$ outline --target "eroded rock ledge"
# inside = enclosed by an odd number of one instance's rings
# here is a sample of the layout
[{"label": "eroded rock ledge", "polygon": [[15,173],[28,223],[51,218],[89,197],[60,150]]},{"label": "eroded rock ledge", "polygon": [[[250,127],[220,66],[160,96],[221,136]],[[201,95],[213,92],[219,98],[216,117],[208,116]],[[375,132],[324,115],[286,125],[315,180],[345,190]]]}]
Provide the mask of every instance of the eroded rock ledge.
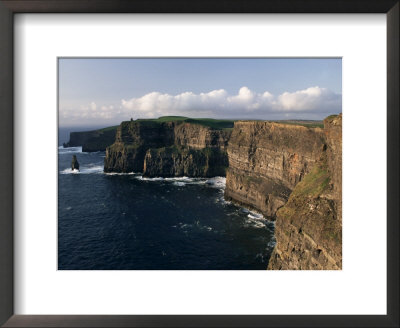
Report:
[{"label": "eroded rock ledge", "polygon": [[106,153],[104,169],[105,172],[142,172],[144,176],[158,176],[163,177],[184,176],[201,177],[224,176],[228,163],[226,149],[232,129],[217,129],[198,124],[178,121],[174,122],[160,122],[148,120],[136,120],[138,121],[122,122],[117,130],[115,143],[106,149]]}]

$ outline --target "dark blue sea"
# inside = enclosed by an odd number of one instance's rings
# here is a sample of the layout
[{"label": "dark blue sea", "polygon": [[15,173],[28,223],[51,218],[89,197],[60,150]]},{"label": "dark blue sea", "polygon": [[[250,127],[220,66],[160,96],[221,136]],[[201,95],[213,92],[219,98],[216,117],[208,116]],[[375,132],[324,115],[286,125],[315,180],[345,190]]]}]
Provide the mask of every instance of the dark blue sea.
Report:
[{"label": "dark blue sea", "polygon": [[[226,179],[219,177],[210,179],[176,178],[167,179],[159,178],[147,179],[138,174],[103,174],[104,152],[82,153],[81,147],[65,148],[59,147],[58,184],[58,269],[63,270],[236,270],[265,270],[274,245],[274,224],[258,214],[225,201],[223,197]],[[73,154],[77,156],[80,166],[80,172],[72,172],[70,167]]]}]

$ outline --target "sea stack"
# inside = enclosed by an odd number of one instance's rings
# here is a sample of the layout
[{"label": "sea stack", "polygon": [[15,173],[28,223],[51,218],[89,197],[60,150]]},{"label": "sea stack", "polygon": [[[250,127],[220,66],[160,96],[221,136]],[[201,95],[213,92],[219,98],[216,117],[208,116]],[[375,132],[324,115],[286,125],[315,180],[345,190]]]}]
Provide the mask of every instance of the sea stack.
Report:
[{"label": "sea stack", "polygon": [[79,163],[77,159],[76,155],[73,155],[71,166],[72,171],[73,170],[78,170],[79,172]]}]

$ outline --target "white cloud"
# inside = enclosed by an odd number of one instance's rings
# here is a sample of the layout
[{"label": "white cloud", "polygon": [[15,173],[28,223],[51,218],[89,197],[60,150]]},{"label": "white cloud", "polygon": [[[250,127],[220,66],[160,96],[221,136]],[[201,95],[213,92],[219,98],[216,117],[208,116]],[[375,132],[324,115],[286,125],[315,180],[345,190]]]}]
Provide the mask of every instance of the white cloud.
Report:
[{"label": "white cloud", "polygon": [[317,86],[293,92],[285,92],[279,95],[274,95],[267,91],[260,93],[255,92],[244,86],[235,94],[231,95],[224,89],[215,90],[205,93],[184,92],[176,95],[171,95],[166,93],[152,92],[139,97],[126,100],[122,99],[120,103],[98,106],[94,101],[85,105],[81,105],[79,109],[60,107],[60,116],[65,124],[111,124],[115,124],[131,118],[154,118],[167,115],[177,115],[197,117],[277,119],[294,117],[308,119],[321,119],[329,114],[341,112],[342,102],[342,96],[327,89]]},{"label": "white cloud", "polygon": [[258,95],[253,92],[248,88],[244,86],[244,87],[240,88],[238,94],[234,96],[231,96],[226,99],[226,103],[227,102],[225,106],[230,107],[234,109],[239,109],[241,108],[245,110],[249,110],[258,109],[260,105],[258,99],[256,99],[260,96]]},{"label": "white cloud", "polygon": [[278,97],[278,102],[282,110],[289,111],[302,111],[317,110],[326,112],[332,109],[336,109],[341,108],[341,95],[338,95],[329,90],[324,88],[315,87],[311,87],[304,90],[297,91],[292,93],[285,92]]},{"label": "white cloud", "polygon": [[103,112],[112,111],[114,110],[114,106],[112,105],[108,106],[101,106],[101,109]]},{"label": "white cloud", "polygon": [[96,111],[97,107],[96,103],[95,102],[91,102],[90,104],[90,108],[92,111]]},{"label": "white cloud", "polygon": [[216,90],[206,93],[195,94],[191,92],[186,92],[176,95],[163,94],[158,92],[153,92],[145,95],[139,98],[133,98],[129,100],[122,100],[121,103],[123,108],[132,110],[136,112],[158,112],[156,113],[177,112],[208,111],[226,102],[228,96],[226,91],[221,89],[222,90]]},{"label": "white cloud", "polygon": [[150,112],[161,114],[173,113],[177,114],[204,111],[220,114],[221,112],[238,114],[241,112],[246,113],[254,111],[266,113],[271,112],[310,112],[314,111],[319,112],[337,112],[341,110],[341,95],[317,86],[294,92],[285,92],[280,95],[276,96],[267,91],[260,93],[256,93],[245,86],[240,88],[238,94],[234,95],[230,95],[223,89],[213,91],[206,93],[195,94],[191,92],[186,92],[176,95],[162,94],[158,92],[153,92],[145,95],[139,98],[133,98],[129,100],[122,100],[122,107],[139,113]]}]

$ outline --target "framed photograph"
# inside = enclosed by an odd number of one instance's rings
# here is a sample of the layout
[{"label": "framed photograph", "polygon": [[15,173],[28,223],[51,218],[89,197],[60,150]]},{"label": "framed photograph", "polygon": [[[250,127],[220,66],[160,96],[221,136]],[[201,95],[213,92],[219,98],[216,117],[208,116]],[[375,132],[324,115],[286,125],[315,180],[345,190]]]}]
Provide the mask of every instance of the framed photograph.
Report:
[{"label": "framed photograph", "polygon": [[2,78],[1,85],[1,187],[0,322],[4,327],[97,326],[263,326],[268,327],[333,326],[399,326],[399,290],[398,286],[399,90],[399,1],[291,2],[204,3],[113,1],[74,2],[66,1],[0,1]]}]

